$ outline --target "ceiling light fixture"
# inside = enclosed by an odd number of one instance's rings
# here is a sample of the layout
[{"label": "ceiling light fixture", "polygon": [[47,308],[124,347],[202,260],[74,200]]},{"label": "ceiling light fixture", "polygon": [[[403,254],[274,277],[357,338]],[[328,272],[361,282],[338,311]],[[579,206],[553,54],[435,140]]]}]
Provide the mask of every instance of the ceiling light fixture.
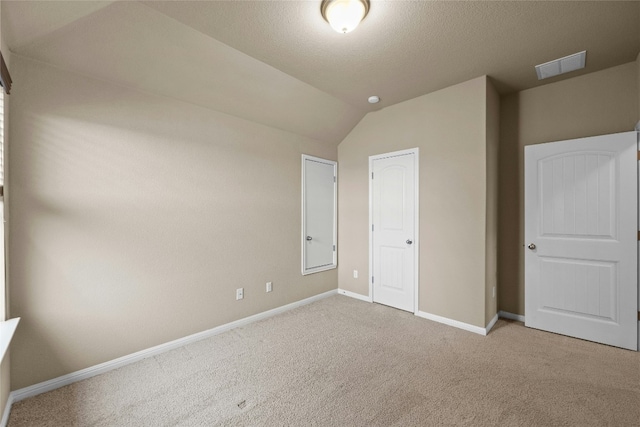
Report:
[{"label": "ceiling light fixture", "polygon": [[379,97],[374,95],[375,96],[371,96],[368,98],[368,102],[371,104],[375,104],[379,102],[380,100],[380,98]]},{"label": "ceiling light fixture", "polygon": [[368,13],[369,9],[369,0],[323,0],[321,4],[321,13],[323,17],[331,26],[336,31],[342,33],[348,33],[355,29]]}]

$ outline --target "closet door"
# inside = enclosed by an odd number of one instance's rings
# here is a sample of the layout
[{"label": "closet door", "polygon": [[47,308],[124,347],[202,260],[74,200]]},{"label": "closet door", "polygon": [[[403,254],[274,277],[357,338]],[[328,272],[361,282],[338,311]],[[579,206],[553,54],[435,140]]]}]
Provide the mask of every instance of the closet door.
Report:
[{"label": "closet door", "polygon": [[336,249],[337,242],[336,213],[336,183],[337,166],[336,162],[305,155],[302,155],[302,275],[336,268],[337,264]]},{"label": "closet door", "polygon": [[416,228],[418,196],[417,187],[418,150],[397,154],[391,153],[370,158],[371,169],[370,194],[371,218],[371,252],[373,301],[413,313],[418,310],[416,306],[418,249]]}]

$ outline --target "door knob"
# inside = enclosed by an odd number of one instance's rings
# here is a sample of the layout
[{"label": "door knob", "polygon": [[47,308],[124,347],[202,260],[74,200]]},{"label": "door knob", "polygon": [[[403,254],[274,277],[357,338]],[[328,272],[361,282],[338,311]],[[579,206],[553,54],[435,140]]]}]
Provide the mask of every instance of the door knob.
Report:
[{"label": "door knob", "polygon": [[412,240],[408,239],[407,241],[406,239],[406,243],[410,245],[413,243]]},{"label": "door knob", "polygon": [[310,236],[306,236],[306,240],[309,241],[313,240],[312,239],[312,237]]},{"label": "door knob", "polygon": [[531,250],[532,250],[536,249],[536,245],[534,243],[530,243],[527,247]]}]

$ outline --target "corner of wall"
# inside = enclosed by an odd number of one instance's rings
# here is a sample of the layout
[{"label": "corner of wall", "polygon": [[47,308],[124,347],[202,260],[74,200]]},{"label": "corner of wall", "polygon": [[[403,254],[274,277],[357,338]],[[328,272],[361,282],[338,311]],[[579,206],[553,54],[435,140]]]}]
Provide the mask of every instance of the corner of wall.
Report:
[{"label": "corner of wall", "polygon": [[496,315],[497,311],[497,300],[498,232],[498,201],[499,167],[498,161],[499,151],[500,116],[500,97],[491,79],[486,77],[486,135],[486,175],[487,179],[486,202],[486,226],[485,249],[485,325],[489,324]]},{"label": "corner of wall", "polygon": [[[5,411],[9,397],[11,384],[10,381],[10,355],[7,353],[0,364],[0,419],[4,419]],[[0,49],[3,53],[4,60],[9,68],[10,66],[11,56],[7,45],[6,45],[2,23],[2,2],[0,2]],[[7,287],[1,291],[4,293],[2,300],[3,307],[1,309],[3,322],[8,316],[8,296],[6,292]],[[8,111],[8,97],[4,96],[4,106],[5,118]],[[6,131],[4,141],[0,141],[3,146],[3,151],[6,157],[6,147],[7,133]],[[3,230],[0,230],[2,237],[0,244],[4,245],[5,237]],[[4,210],[4,205],[1,209]],[[2,252],[6,254],[3,250]]]},{"label": "corner of wall", "polygon": [[499,255],[497,300],[498,304],[498,310],[520,314],[524,314],[524,303],[523,296],[518,287],[521,281],[522,265],[521,253],[518,249],[521,242],[521,218],[523,218],[521,203],[522,196],[520,191],[523,174],[520,158],[522,154],[522,142],[519,137],[520,130],[519,126],[521,97],[519,92],[501,96],[500,100],[499,171],[500,178],[499,185],[499,209],[498,220],[500,224],[498,250]]},{"label": "corner of wall", "polygon": [[2,361],[0,365],[0,420],[5,419],[5,413],[4,413],[7,408],[7,403],[9,399],[10,393],[10,354],[7,353]]},{"label": "corner of wall", "polygon": [[[367,115],[338,146],[339,178],[339,286],[341,290],[368,296],[368,228],[362,224],[368,224],[369,206],[368,156],[417,147],[420,151],[420,241],[429,243],[420,249],[419,311],[484,329],[486,289],[484,283],[485,264],[486,206],[486,142],[487,76],[482,76],[465,82],[391,106]],[[354,280],[352,272],[359,269],[359,278]]]}]

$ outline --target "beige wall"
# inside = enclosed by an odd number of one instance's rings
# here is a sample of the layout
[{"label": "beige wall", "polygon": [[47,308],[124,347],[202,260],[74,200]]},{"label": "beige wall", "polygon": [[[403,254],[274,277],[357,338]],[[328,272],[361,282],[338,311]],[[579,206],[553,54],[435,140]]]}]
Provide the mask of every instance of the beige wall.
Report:
[{"label": "beige wall", "polygon": [[501,100],[499,218],[499,265],[498,269],[499,287],[499,310],[524,315],[524,278],[523,255],[524,236],[523,189],[523,146],[533,144],[633,130],[640,116],[638,94],[639,89],[637,63],[631,63],[505,96]]},{"label": "beige wall", "polygon": [[[304,276],[300,272],[300,197],[301,153],[336,160],[336,147],[323,145],[313,140],[167,98],[148,95],[78,75],[14,56],[11,128],[12,150],[10,154],[12,189],[10,233],[12,314],[23,318],[12,349],[12,389],[17,389],[337,288],[337,270]],[[245,287],[245,300],[235,301],[235,288]],[[266,281],[273,281],[273,293],[264,293]]]},{"label": "beige wall", "polygon": [[[8,352],[0,364],[0,420],[3,416],[4,412],[11,388],[10,375],[10,354]],[[11,56],[5,41],[3,29],[1,26],[2,21],[1,16],[2,7],[0,7],[0,50],[11,73],[12,70],[11,63]],[[1,300],[0,307],[0,320],[5,320],[9,317],[7,311],[7,300],[8,296],[6,290],[0,290],[0,292],[6,292],[0,296]],[[4,232],[4,224],[0,231],[0,240],[2,247],[0,247],[1,257],[5,258],[4,241],[5,243]],[[5,119],[8,119],[9,107],[9,96],[4,96],[4,103]],[[0,144],[3,144],[3,149],[6,154],[8,136],[5,131],[5,138]],[[5,130],[8,128],[8,124],[5,120]],[[4,200],[0,209],[4,210]],[[1,268],[2,274],[4,276],[4,268]]]},{"label": "beige wall", "polygon": [[636,60],[637,83],[638,91],[638,116],[639,120],[638,124],[640,124],[640,53],[639,53]]},{"label": "beige wall", "polygon": [[11,389],[10,374],[11,365],[10,364],[10,353],[8,352],[3,360],[0,365],[0,381],[1,385],[0,394],[0,420],[4,415],[4,413]]},{"label": "beige wall", "polygon": [[[4,139],[0,143],[3,144],[3,156],[6,158],[9,146],[8,141],[9,115],[9,110],[10,96],[3,93],[4,121]],[[0,49],[8,69],[12,73],[11,60],[11,54],[3,36],[3,29],[0,27]],[[8,213],[4,207],[8,199],[7,182],[6,178],[8,166],[6,161],[3,161],[4,184],[5,188],[5,196],[2,201],[1,212],[0,214],[4,220],[8,220]],[[0,304],[0,318],[4,320],[9,318],[7,305],[8,297],[8,288],[5,288],[5,293],[2,300],[2,304]],[[0,229],[0,239],[3,243],[0,248],[0,257],[5,258],[6,253],[5,248],[5,224]],[[0,267],[0,275],[5,277],[5,264]],[[0,7],[0,26],[2,22],[1,15],[2,7]]]},{"label": "beige wall", "polygon": [[[368,156],[415,147],[420,148],[420,259],[419,310],[478,326],[485,327],[485,305],[486,195],[487,78],[482,77],[401,103],[367,115],[338,147],[339,171],[339,288],[368,296]],[[352,270],[360,270],[359,279],[353,279]]]},{"label": "beige wall", "polygon": [[490,322],[497,312],[497,270],[498,222],[498,196],[499,172],[498,167],[500,116],[500,97],[492,82],[488,78],[486,89],[486,111],[485,115],[486,121],[486,184],[487,192],[486,197],[487,203],[486,207],[485,276],[485,325]]}]

